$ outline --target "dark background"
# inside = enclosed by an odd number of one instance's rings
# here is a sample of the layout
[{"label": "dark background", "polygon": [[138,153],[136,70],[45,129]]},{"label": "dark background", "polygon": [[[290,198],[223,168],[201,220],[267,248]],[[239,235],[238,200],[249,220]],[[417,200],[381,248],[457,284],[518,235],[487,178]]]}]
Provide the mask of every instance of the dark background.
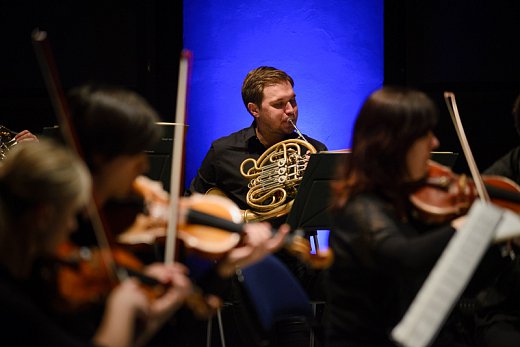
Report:
[{"label": "dark background", "polygon": [[443,97],[443,91],[455,92],[459,111],[468,141],[479,168],[483,170],[514,146],[520,143],[514,127],[511,111],[515,98],[520,92],[520,1],[493,1],[463,0],[457,1],[441,0],[431,1],[385,1],[385,83],[406,85],[418,88],[428,93],[438,104],[440,112],[440,121],[436,134],[441,143],[440,150],[460,152],[454,172],[468,171],[466,162]]},{"label": "dark background", "polygon": [[179,56],[182,46],[182,1],[137,0],[37,1],[20,0],[1,5],[0,20],[3,36],[2,51],[0,55],[0,117],[2,124],[15,131],[26,129],[39,134],[45,126],[57,124],[31,42],[31,33],[35,27],[47,32],[64,91],[86,82],[97,82],[124,86],[140,93],[157,109],[163,118],[172,121],[175,105]]},{"label": "dark background", "polygon": [[[94,81],[125,86],[144,95],[166,120],[172,120],[175,106],[179,54],[182,48],[182,1],[139,0],[87,1],[22,1],[1,4],[0,21],[3,34],[0,57],[0,123],[15,131],[28,129],[37,134],[45,127],[56,123],[30,41],[31,31],[37,27],[48,32],[64,90],[88,81]],[[448,1],[418,1],[396,0],[385,2],[385,84],[409,85],[425,91],[437,102],[442,115],[436,133],[441,142],[440,150],[462,152],[442,96],[445,89],[455,92],[464,127],[479,168],[483,169],[519,142],[512,121],[511,110],[514,99],[520,92],[520,51],[517,46],[520,41],[520,1]],[[455,171],[467,171],[463,155],[456,162]]]}]

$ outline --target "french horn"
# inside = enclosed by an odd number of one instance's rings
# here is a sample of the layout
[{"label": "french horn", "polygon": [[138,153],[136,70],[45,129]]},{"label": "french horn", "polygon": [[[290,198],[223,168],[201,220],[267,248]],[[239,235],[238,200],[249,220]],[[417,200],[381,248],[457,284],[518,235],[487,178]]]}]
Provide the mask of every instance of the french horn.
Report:
[{"label": "french horn", "polygon": [[286,215],[290,211],[299,186],[302,180],[309,158],[308,154],[317,152],[313,145],[309,143],[291,120],[291,123],[299,135],[299,138],[285,140],[275,144],[268,149],[257,159],[249,158],[243,161],[240,167],[242,176],[250,180],[248,185],[249,189],[245,199],[250,209],[243,211],[244,222],[261,221]]},{"label": "french horn", "polygon": [[0,160],[4,160],[6,157],[7,153],[11,148],[12,147],[18,143],[15,138],[16,132],[12,131],[2,125],[0,125]]}]

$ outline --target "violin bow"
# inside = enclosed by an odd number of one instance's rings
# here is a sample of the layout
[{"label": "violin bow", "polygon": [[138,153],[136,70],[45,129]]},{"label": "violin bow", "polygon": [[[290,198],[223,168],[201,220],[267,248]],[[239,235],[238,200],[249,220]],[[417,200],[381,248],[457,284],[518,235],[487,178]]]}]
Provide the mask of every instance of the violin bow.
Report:
[{"label": "violin bow", "polygon": [[164,262],[169,265],[175,261],[175,248],[177,236],[179,199],[181,195],[182,184],[184,175],[183,172],[183,165],[185,153],[184,148],[184,141],[187,127],[186,122],[186,113],[189,79],[191,71],[192,59],[192,55],[191,51],[184,49],[181,53],[179,68],[178,86],[177,93],[175,126],[172,153],[170,184],[170,195],[167,231],[166,234],[165,257]]},{"label": "violin bow", "polygon": [[[183,175],[184,149],[184,141],[186,129],[185,121],[186,117],[187,92],[190,72],[191,68],[192,54],[190,50],[183,50],[180,57],[179,70],[176,110],[174,137],[172,152],[171,172],[170,181],[170,196],[168,210],[168,221],[166,233],[164,264],[173,264],[175,260],[175,253],[177,236],[178,220],[179,197],[181,196],[181,188]],[[151,337],[155,334],[155,330],[151,330],[140,335],[136,341],[135,347],[141,347],[147,344]],[[169,318],[169,316],[165,316],[160,324],[157,325],[157,328],[163,325]]]},{"label": "violin bow", "polygon": [[[52,52],[48,37],[47,32],[36,29],[32,34],[32,42],[41,71],[54,109],[56,113],[62,134],[66,142],[70,147],[79,157],[84,158],[80,143],[74,128],[70,111],[63,89],[61,85],[58,72]],[[102,253],[103,260],[108,268],[108,272],[114,282],[124,280],[129,274],[122,268],[117,268],[110,248],[105,226],[101,217],[99,208],[96,203],[92,193],[87,206],[87,211],[93,227],[99,247],[107,251]]]},{"label": "violin bow", "polygon": [[466,136],[460,117],[457,106],[454,93],[446,91],[444,94],[444,98],[449,112],[453,122],[466,159],[480,199],[486,202],[490,202],[490,198],[477,166]]}]

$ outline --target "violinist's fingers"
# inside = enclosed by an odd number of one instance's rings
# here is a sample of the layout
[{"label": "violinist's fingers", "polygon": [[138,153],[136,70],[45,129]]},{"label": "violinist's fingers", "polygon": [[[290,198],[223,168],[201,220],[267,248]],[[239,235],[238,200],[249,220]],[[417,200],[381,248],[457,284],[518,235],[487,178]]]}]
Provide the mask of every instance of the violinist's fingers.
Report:
[{"label": "violinist's fingers", "polygon": [[172,284],[166,292],[165,294],[154,300],[150,307],[150,316],[156,316],[169,315],[178,309],[184,302],[193,289],[192,284],[189,278],[183,274],[176,272],[172,272]]},{"label": "violinist's fingers", "polygon": [[[175,281],[178,276],[186,277],[188,270],[184,265],[178,263],[170,264],[158,263],[154,263],[149,265],[144,269],[144,273],[149,276],[153,277],[163,283],[170,283],[175,284]],[[182,278],[180,284],[183,284]]]},{"label": "violinist's fingers", "polygon": [[117,312],[126,312],[137,315],[137,314],[146,315],[148,314],[149,302],[147,297],[141,289],[137,280],[132,278],[127,278],[112,290],[107,301],[107,309],[114,310]]},{"label": "violinist's fingers", "polygon": [[261,245],[269,240],[272,236],[270,224],[266,222],[259,223],[255,223],[247,224],[244,227],[244,240],[245,244],[252,245],[250,246],[256,247]]},{"label": "violinist's fingers", "polygon": [[27,130],[24,130],[14,136],[17,142],[31,141],[35,141],[37,142],[39,141],[37,137],[33,134]]},{"label": "violinist's fingers", "polygon": [[251,264],[254,256],[255,247],[243,246],[235,248],[228,252],[225,258],[218,263],[217,267],[217,271],[222,278],[228,278],[235,274],[236,268],[244,267]]},{"label": "violinist's fingers", "polygon": [[285,239],[288,234],[289,234],[290,230],[290,226],[287,224],[283,224],[278,230],[276,234],[269,240],[268,239],[267,248],[269,252],[274,252],[280,249],[284,244]]},{"label": "violinist's fingers", "polygon": [[461,216],[451,221],[451,226],[457,230],[459,230],[464,224],[466,220],[466,216]]}]

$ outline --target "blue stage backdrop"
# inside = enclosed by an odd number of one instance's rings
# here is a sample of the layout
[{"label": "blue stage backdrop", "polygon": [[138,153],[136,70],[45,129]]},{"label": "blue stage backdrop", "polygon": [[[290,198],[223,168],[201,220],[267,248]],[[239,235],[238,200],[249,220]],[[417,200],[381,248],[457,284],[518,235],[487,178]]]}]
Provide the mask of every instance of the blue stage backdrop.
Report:
[{"label": "blue stage backdrop", "polygon": [[194,58],[188,105],[188,120],[189,126],[186,151],[186,185],[193,178],[213,140],[250,125],[253,119],[244,106],[241,97],[241,86],[244,78],[250,70],[262,65],[274,66],[287,72],[294,79],[299,111],[298,127],[303,133],[322,141],[332,150],[348,148],[350,144],[352,126],[360,106],[369,93],[383,84],[383,0],[296,0],[277,1],[261,0],[185,0],[184,5],[184,47],[192,51]]}]

